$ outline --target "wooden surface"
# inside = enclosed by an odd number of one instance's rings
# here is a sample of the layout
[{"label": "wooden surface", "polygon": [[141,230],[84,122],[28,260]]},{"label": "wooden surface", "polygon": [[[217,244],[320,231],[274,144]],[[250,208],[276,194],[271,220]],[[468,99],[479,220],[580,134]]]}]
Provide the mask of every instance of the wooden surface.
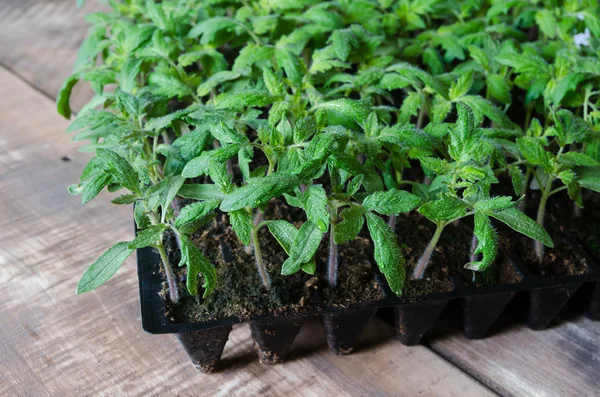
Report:
[{"label": "wooden surface", "polygon": [[[501,318],[498,332],[483,341],[467,341],[454,325],[457,313],[451,310],[439,321],[445,332],[437,332],[422,346],[408,348],[393,339],[393,329],[379,320],[373,320],[354,354],[341,358],[328,352],[320,324],[313,322],[305,324],[293,348],[290,363],[267,368],[258,363],[247,326],[235,326],[223,355],[227,369],[211,376],[196,372],[173,336],[152,336],[141,331],[135,264],[132,257],[109,284],[95,292],[75,297],[74,286],[86,266],[111,243],[132,238],[130,209],[109,204],[107,193],[85,206],[79,205],[79,198],[67,195],[66,186],[75,182],[87,159],[63,132],[69,123],[56,115],[51,98],[71,69],[77,48],[86,33],[81,11],[76,11],[72,0],[1,0],[0,7],[0,292],[0,396],[171,395],[219,395],[304,396],[308,395],[481,396],[498,394],[520,396],[600,396],[600,325],[563,311],[563,321],[546,331],[532,332],[508,313]],[[90,92],[80,89],[75,104],[81,104]],[[88,11],[96,7],[91,0]]]}]

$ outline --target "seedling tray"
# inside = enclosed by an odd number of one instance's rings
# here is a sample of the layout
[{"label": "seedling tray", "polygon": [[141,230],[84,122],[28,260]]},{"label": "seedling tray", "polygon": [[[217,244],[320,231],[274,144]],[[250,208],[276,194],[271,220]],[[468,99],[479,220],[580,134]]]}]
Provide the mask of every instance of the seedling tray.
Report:
[{"label": "seedling tray", "polygon": [[365,327],[379,309],[387,309],[388,315],[392,311],[398,339],[406,345],[418,344],[442,312],[449,300],[463,299],[463,330],[466,337],[472,339],[484,337],[491,326],[517,292],[528,292],[530,303],[528,310],[527,323],[530,328],[536,330],[545,328],[579,287],[584,284],[595,284],[595,291],[589,305],[588,314],[590,318],[597,319],[600,305],[600,268],[577,242],[571,240],[573,245],[586,260],[589,272],[581,275],[543,279],[536,277],[529,272],[514,253],[507,254],[522,277],[519,283],[478,287],[466,285],[457,277],[452,278],[455,287],[452,291],[413,298],[398,297],[392,293],[381,274],[375,274],[385,296],[382,300],[344,308],[321,305],[311,311],[293,315],[275,316],[270,314],[253,316],[248,320],[231,317],[213,321],[189,323],[176,323],[167,318],[164,300],[160,294],[164,282],[160,267],[160,257],[157,251],[150,247],[137,250],[137,258],[143,330],[150,333],[159,334],[175,333],[198,369],[209,372],[216,368],[233,324],[249,322],[260,360],[264,364],[273,364],[283,361],[304,321],[312,317],[321,317],[330,349],[337,354],[350,353]]}]

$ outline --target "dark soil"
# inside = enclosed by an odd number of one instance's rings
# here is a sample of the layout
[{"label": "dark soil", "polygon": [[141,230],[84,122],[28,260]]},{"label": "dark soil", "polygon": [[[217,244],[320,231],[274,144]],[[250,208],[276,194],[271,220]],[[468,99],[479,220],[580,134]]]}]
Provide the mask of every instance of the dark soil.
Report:
[{"label": "dark soil", "polygon": [[[196,296],[185,295],[178,305],[167,303],[167,316],[176,322],[196,322],[235,317],[247,319],[254,315],[269,313],[277,317],[290,312],[301,313],[315,308],[315,303],[311,296],[317,285],[317,280],[312,276],[302,272],[289,276],[280,275],[281,265],[288,256],[265,227],[259,231],[260,243],[264,261],[271,280],[271,288],[267,291],[262,285],[257,271],[253,254],[246,253],[245,247],[228,224],[226,216],[217,216],[213,222],[193,235],[192,239],[195,244],[216,267],[218,284],[214,291],[203,300],[201,292]],[[282,204],[275,206],[271,206],[265,216],[267,218],[285,219],[291,221],[295,214],[293,208]],[[185,291],[185,269],[177,269],[178,275],[181,281],[180,290]],[[177,250],[170,248],[174,263],[178,263]]]},{"label": "dark soil", "polygon": [[[186,269],[182,268],[175,269],[183,297],[176,306],[167,300],[167,316],[174,322],[199,322],[234,317],[247,320],[256,315],[269,314],[277,317],[292,313],[298,314],[321,309],[323,305],[339,307],[361,306],[385,297],[375,277],[371,242],[368,238],[360,237],[339,247],[339,282],[336,290],[329,287],[324,275],[328,251],[328,235],[324,235],[324,241],[317,254],[317,273],[314,277],[301,271],[291,276],[280,276],[281,265],[288,256],[265,226],[259,232],[260,243],[264,261],[271,280],[271,288],[267,291],[262,285],[257,271],[253,254],[245,252],[245,247],[228,224],[226,216],[220,216],[192,237],[193,242],[216,267],[218,284],[213,293],[203,300],[201,291],[197,296],[190,296],[185,289]],[[302,212],[281,202],[273,202],[265,212],[265,219],[284,219],[299,226],[303,221]],[[171,238],[166,242],[171,261],[174,265],[180,261],[175,239]],[[167,295],[168,289],[164,282],[163,295]]]},{"label": "dark soil", "polygon": [[[553,239],[555,248],[544,247],[544,256],[541,263],[535,255],[533,240],[522,235],[514,234],[515,248],[522,261],[534,275],[544,278],[551,278],[584,274],[589,271],[587,261],[578,248],[567,235],[575,236],[574,230],[584,228],[590,223],[586,220],[585,222],[577,219],[584,219],[574,216],[574,205],[567,195],[562,193],[551,197],[548,202],[543,226]],[[534,191],[526,205],[526,214],[535,219],[539,201],[539,193]]]},{"label": "dark soil", "polygon": [[384,295],[376,279],[373,269],[376,265],[373,258],[373,249],[371,239],[359,235],[354,241],[338,246],[339,259],[338,274],[339,280],[344,280],[335,288],[330,287],[324,274],[328,257],[328,247],[325,243],[317,253],[318,268],[322,271],[319,276],[324,302],[327,306],[340,307],[350,307],[383,299]]},{"label": "dark soil", "polygon": [[435,231],[435,225],[418,213],[412,212],[397,217],[396,232],[399,239],[399,243],[406,260],[406,267],[407,275],[404,293],[405,298],[414,299],[437,293],[454,291],[454,284],[450,279],[450,265],[456,263],[466,263],[464,260],[469,246],[456,241],[452,232],[453,226],[448,226],[444,232],[432,256],[431,261],[423,279],[419,280],[412,279],[412,272],[421,255],[425,250]]}]

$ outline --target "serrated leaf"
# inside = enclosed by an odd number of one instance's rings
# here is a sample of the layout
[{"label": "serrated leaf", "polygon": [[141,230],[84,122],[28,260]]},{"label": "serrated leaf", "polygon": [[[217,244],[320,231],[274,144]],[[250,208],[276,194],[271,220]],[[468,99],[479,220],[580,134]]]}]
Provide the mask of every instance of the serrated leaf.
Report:
[{"label": "serrated leaf", "polygon": [[597,192],[600,192],[600,167],[582,167],[577,170],[577,180],[580,186],[587,189]]},{"label": "serrated leaf", "polygon": [[316,225],[321,231],[325,232],[328,230],[329,222],[329,213],[327,208],[328,202],[327,194],[321,185],[310,185],[304,194],[304,209],[308,219]]},{"label": "serrated leaf", "polygon": [[263,70],[263,79],[268,90],[271,95],[276,96],[285,95],[285,86],[281,80],[278,77],[270,68],[266,67]]},{"label": "serrated leaf", "polygon": [[591,167],[600,165],[600,163],[589,156],[585,154],[577,152],[569,152],[562,154],[558,157],[558,161],[561,163],[570,165]]},{"label": "serrated leaf", "polygon": [[514,191],[516,195],[520,195],[524,191],[525,181],[525,177],[523,173],[519,167],[513,165],[508,167],[509,175],[510,175]]},{"label": "serrated leaf", "polygon": [[187,275],[186,286],[191,295],[197,295],[198,274],[202,274],[205,280],[203,297],[208,296],[215,288],[217,281],[217,276],[215,268],[208,260],[194,245],[185,235],[180,236],[181,244],[182,262],[187,265]]},{"label": "serrated leaf", "polygon": [[209,94],[212,89],[225,82],[237,79],[240,75],[239,73],[230,71],[220,71],[210,76],[208,79],[198,86],[197,93],[201,97]]},{"label": "serrated leaf", "polygon": [[235,144],[231,144],[212,150],[203,152],[201,155],[193,159],[186,164],[181,174],[187,178],[194,178],[203,175],[208,174],[212,163],[222,164],[239,153],[239,145]]},{"label": "serrated leaf", "polygon": [[250,213],[244,209],[240,209],[229,213],[229,217],[232,228],[234,230],[238,237],[245,245],[249,245],[251,241],[251,234],[253,227],[253,219]]},{"label": "serrated leaf", "polygon": [[247,107],[261,107],[269,105],[274,101],[268,91],[254,90],[248,90],[243,92],[230,92],[224,93],[215,98],[214,102],[217,109],[226,109],[241,110]]},{"label": "serrated leaf", "polygon": [[162,238],[163,233],[166,229],[166,225],[162,224],[153,225],[143,230],[139,231],[135,239],[127,246],[131,249],[137,249],[146,247],[150,245],[155,244]]},{"label": "serrated leaf", "polygon": [[352,205],[350,207],[343,210],[340,215],[343,220],[335,226],[334,233],[334,242],[337,244],[342,244],[354,240],[364,226],[364,215],[366,211],[362,206]]},{"label": "serrated leaf", "polygon": [[465,266],[466,269],[477,271],[484,271],[494,262],[497,252],[497,247],[496,234],[488,216],[481,213],[475,213],[475,227],[474,232],[477,239],[477,246],[474,252],[475,255],[480,254],[482,255],[482,260],[468,263]]},{"label": "serrated leaf", "polygon": [[442,195],[439,199],[425,203],[419,208],[419,212],[426,217],[434,222],[453,220],[454,219],[463,217],[466,213],[467,207],[466,203],[458,198]]},{"label": "serrated leaf", "polygon": [[137,195],[133,194],[129,194],[127,195],[122,195],[116,198],[111,201],[113,204],[120,205],[125,205],[134,203],[137,199]]},{"label": "serrated leaf", "polygon": [[178,228],[185,224],[193,222],[204,217],[213,211],[217,208],[219,204],[219,200],[211,200],[205,201],[192,203],[187,205],[182,208],[179,215],[175,221],[175,227]]},{"label": "serrated leaf", "polygon": [[472,71],[470,71],[461,75],[460,75],[458,79],[453,82],[450,88],[449,92],[449,96],[452,101],[467,94],[471,88],[473,84],[473,75]]},{"label": "serrated leaf", "polygon": [[225,195],[216,184],[184,184],[179,190],[178,195],[182,197],[187,198],[206,201],[211,200],[222,200],[225,196]]},{"label": "serrated leaf", "polygon": [[475,203],[475,209],[478,211],[488,211],[501,210],[514,207],[514,203],[512,202],[512,198],[507,196],[499,196],[501,197],[496,197],[484,199],[479,201]]},{"label": "serrated leaf", "polygon": [[551,160],[551,156],[544,148],[538,140],[528,137],[523,137],[516,140],[517,145],[524,158],[533,166],[540,166],[545,172],[550,173],[553,169]]},{"label": "serrated leaf", "polygon": [[354,121],[360,125],[364,123],[370,112],[370,107],[367,101],[347,99],[344,98],[318,104],[313,107],[313,111],[319,109],[329,110],[341,114],[349,119]]},{"label": "serrated leaf", "polygon": [[391,290],[398,296],[402,296],[405,278],[405,260],[401,252],[397,242],[397,236],[387,224],[378,216],[372,213],[366,212],[367,224],[374,246],[374,254],[375,260],[379,268],[385,277]]},{"label": "serrated leaf", "polygon": [[486,214],[501,221],[516,231],[524,235],[541,242],[548,247],[553,247],[554,245],[552,239],[544,229],[544,228],[521,212],[515,208],[508,208],[503,210],[486,212]]},{"label": "serrated leaf", "polygon": [[368,211],[374,211],[384,215],[397,215],[400,213],[408,212],[417,207],[421,201],[419,197],[406,191],[401,190],[392,189],[384,192],[374,192],[366,197],[363,202],[363,207]]},{"label": "serrated leaf", "polygon": [[502,104],[507,104],[511,103],[510,87],[504,77],[500,75],[496,74],[487,74],[486,77],[486,83],[488,87],[489,93]]},{"label": "serrated leaf", "polygon": [[82,187],[81,194],[81,204],[85,204],[90,201],[98,195],[103,188],[109,184],[112,179],[111,175],[104,173],[100,173],[95,175],[89,180],[84,183]]},{"label": "serrated leaf", "polygon": [[110,279],[133,252],[134,250],[129,248],[129,242],[119,242],[113,246],[99,257],[85,272],[77,285],[76,292],[81,293],[87,292],[96,289]]},{"label": "serrated leaf", "polygon": [[241,187],[235,190],[231,193],[227,195],[221,204],[220,209],[225,212],[234,211],[248,206],[255,208],[267,202],[272,198],[280,196],[284,193],[288,192],[300,185],[301,181],[296,175],[279,173],[274,173],[266,177],[250,179],[248,184]]},{"label": "serrated leaf", "polygon": [[96,151],[97,156],[103,160],[106,166],[108,171],[120,185],[139,195],[141,193],[139,189],[139,178],[137,173],[125,158],[113,151],[106,149],[99,148]]}]

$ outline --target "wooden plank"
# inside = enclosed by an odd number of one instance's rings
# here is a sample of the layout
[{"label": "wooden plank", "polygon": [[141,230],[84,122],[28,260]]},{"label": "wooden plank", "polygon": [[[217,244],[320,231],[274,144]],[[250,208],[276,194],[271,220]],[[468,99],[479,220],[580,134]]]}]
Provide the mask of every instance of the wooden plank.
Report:
[{"label": "wooden plank", "polygon": [[[107,193],[85,206],[79,205],[79,198],[66,194],[66,186],[75,181],[88,156],[78,152],[63,132],[68,123],[55,114],[54,104],[5,70],[0,68],[0,157],[0,341],[0,395],[14,396],[59,395],[260,395],[265,396],[288,395],[391,395],[486,396],[491,392],[425,347],[406,348],[394,340],[391,328],[377,320],[371,324],[356,354],[341,358],[328,352],[320,324],[313,322],[305,325],[293,349],[291,363],[266,368],[257,362],[247,325],[234,328],[222,358],[231,366],[220,373],[205,376],[194,369],[173,336],[157,336],[146,334],[141,330],[135,265],[132,257],[108,285],[94,292],[79,296],[73,294],[77,280],[89,262],[115,241],[132,239],[131,208],[110,205]],[[62,161],[67,155],[72,161]]]},{"label": "wooden plank", "polygon": [[[85,13],[106,9],[107,5],[102,5],[96,0],[90,0],[83,9],[76,9],[74,0],[1,0],[0,5],[0,40],[2,51],[0,51],[0,63],[20,76],[42,91],[53,97],[56,95],[62,83],[70,74],[80,45],[86,34],[88,25],[84,19]],[[93,93],[89,86],[83,84],[75,86],[71,103],[74,109],[79,109]]]},{"label": "wooden plank", "polygon": [[[169,389],[174,383],[159,387],[161,370],[177,381],[193,376],[209,383],[206,390],[226,381],[239,386],[238,377],[250,383],[235,393],[256,392],[277,383],[267,377],[284,370],[261,367],[255,360],[247,368],[237,364],[230,370],[212,377],[198,375],[186,365],[187,359],[172,338],[140,334],[138,308],[133,265],[131,261],[111,285],[91,296],[77,297],[68,296],[85,265],[112,241],[131,238],[129,210],[92,203],[80,208],[76,198],[64,195],[64,186],[74,181],[87,157],[76,152],[61,133],[66,124],[52,115],[52,105],[30,93],[16,96],[5,86],[2,91],[11,101],[0,105],[4,116],[10,110],[13,126],[9,130],[4,119],[0,137],[0,190],[2,226],[0,233],[0,284],[10,299],[0,301],[3,344],[0,348],[0,365],[10,371],[0,371],[0,385],[10,382],[26,382],[30,394],[43,393],[49,387],[56,391],[79,390],[84,394],[94,391],[130,392],[187,390],[196,384],[187,380],[179,387]],[[503,395],[598,395],[599,379],[598,325],[580,317],[546,331],[534,332],[514,321],[501,332],[481,341],[468,341],[457,331],[432,340],[430,348]],[[99,6],[91,0],[83,12],[75,10],[72,0],[5,0],[0,3],[0,62],[49,95],[54,95],[73,64],[78,46],[86,31],[83,13]],[[363,385],[368,388],[372,383],[363,376],[364,366],[372,365],[371,350],[346,358],[331,357],[324,351],[323,338],[312,340],[310,327],[301,332],[294,363],[286,364],[290,372],[307,371],[301,362],[311,360],[309,375],[296,379],[295,387],[304,381],[311,386],[301,392],[344,394],[332,384]],[[456,389],[449,379],[465,385],[466,395],[476,390],[459,372],[437,361],[434,355],[421,348],[404,350],[388,340],[377,348],[391,351],[393,365],[397,372],[386,372],[386,377],[414,377],[422,371],[405,393],[454,393]],[[254,358],[247,329],[243,327],[235,329],[223,357],[230,361],[239,356],[246,363]],[[61,389],[56,379],[45,386],[47,379],[59,377],[55,362],[56,354],[64,361],[66,355],[75,355],[73,365],[79,366],[80,381],[69,380]],[[66,322],[81,318],[81,329],[63,330],[60,319],[47,320],[42,313],[53,308]],[[114,386],[110,374],[136,373],[143,366],[149,373],[142,379],[123,378]],[[89,90],[75,92],[75,109],[90,95]],[[442,374],[442,387],[427,389],[435,374]],[[391,387],[399,381],[385,380],[381,393],[397,393]],[[325,371],[333,380],[321,389],[319,371]],[[121,365],[108,369],[106,362],[115,365],[115,359],[134,366],[127,370]],[[40,103],[45,110],[43,117],[25,109],[35,109]],[[77,333],[98,331],[98,340]],[[309,347],[317,343],[318,356],[309,356]],[[84,226],[73,226],[76,219],[91,219]],[[19,92],[25,89],[13,80],[11,90]],[[0,394],[20,389],[13,384],[7,389],[0,388]],[[97,378],[84,376],[84,371],[98,371]],[[74,160],[66,164],[59,160],[65,154]],[[111,322],[123,341],[109,331]],[[100,231],[107,225],[113,226],[110,233]],[[276,387],[264,394],[285,390]],[[364,362],[360,370],[349,368]],[[112,351],[118,352],[119,358],[111,358]],[[300,391],[286,389],[292,396]],[[384,376],[368,371],[367,376]],[[147,382],[147,390],[137,382]],[[87,391],[87,380],[94,386]]]},{"label": "wooden plank", "polygon": [[566,306],[559,317],[550,328],[542,331],[533,331],[526,327],[522,315],[526,303],[521,295],[499,319],[490,336],[482,340],[468,340],[461,334],[458,322],[460,315],[456,307],[446,312],[439,322],[442,326],[438,328],[427,344],[430,348],[503,396],[600,396],[600,324],[585,318],[581,312],[582,305]]}]

